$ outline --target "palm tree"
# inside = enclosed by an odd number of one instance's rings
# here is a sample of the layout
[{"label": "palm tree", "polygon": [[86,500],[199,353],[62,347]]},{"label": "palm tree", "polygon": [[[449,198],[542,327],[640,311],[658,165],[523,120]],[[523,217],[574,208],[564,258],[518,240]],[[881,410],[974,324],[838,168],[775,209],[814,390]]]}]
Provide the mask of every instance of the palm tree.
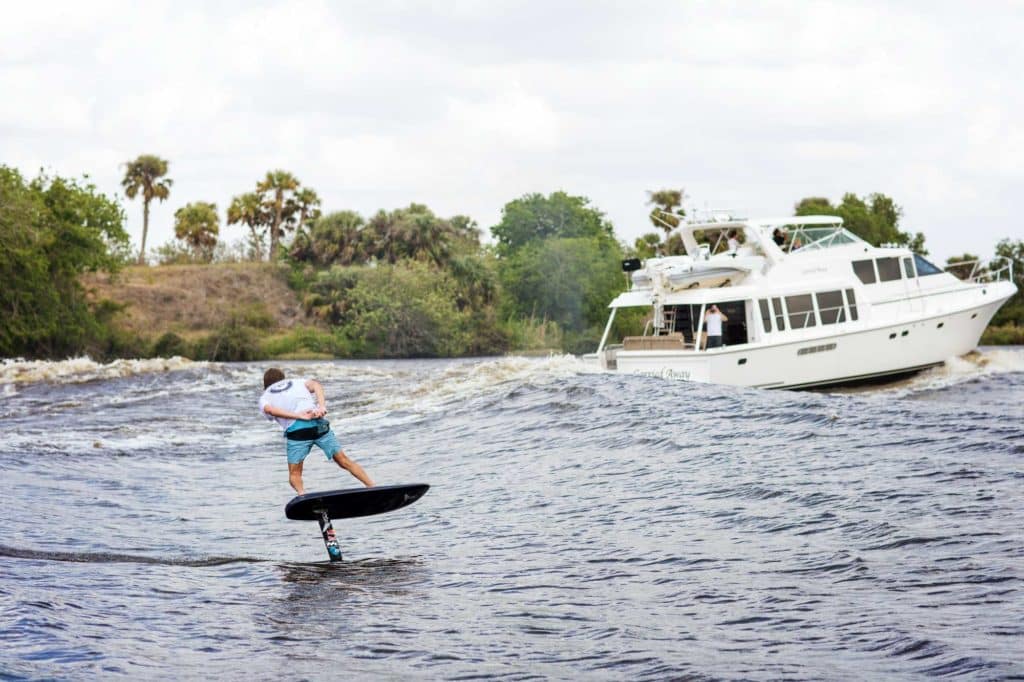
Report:
[{"label": "palm tree", "polygon": [[368,256],[393,264],[401,257],[402,230],[401,217],[398,211],[387,212],[381,209],[369,219],[364,230],[366,236]]},{"label": "palm tree", "polygon": [[145,254],[149,217],[149,206],[152,199],[156,198],[162,201],[168,198],[173,181],[169,178],[158,180],[168,173],[168,162],[154,155],[140,155],[138,158],[125,164],[126,170],[122,183],[126,195],[129,199],[133,199],[141,192],[144,205],[144,221],[142,238],[138,261],[140,265],[145,263]]},{"label": "palm tree", "polygon": [[264,205],[262,197],[259,193],[251,192],[234,197],[227,211],[227,224],[243,223],[250,228],[250,244],[257,261],[262,259],[263,230],[269,223],[269,216]]},{"label": "palm tree", "polygon": [[285,193],[297,191],[300,183],[292,174],[282,170],[275,170],[267,173],[263,181],[257,183],[257,192],[262,194],[270,191],[271,195],[265,200],[270,219],[270,254],[272,259],[276,254],[279,241],[284,230],[292,227],[289,219],[297,207],[294,203],[286,200]]},{"label": "palm tree", "polygon": [[[363,235],[361,234],[364,221],[360,215],[353,211],[344,210],[331,213],[319,218],[310,228],[308,235],[310,259],[320,265],[350,265],[367,260],[363,247]],[[299,241],[305,233],[295,240]]]},{"label": "palm tree", "polygon": [[175,213],[175,236],[187,244],[192,253],[193,257],[203,262],[210,262],[217,244],[219,231],[219,219],[216,205],[208,202],[195,202],[178,209]]},{"label": "palm tree", "polygon": [[681,222],[675,216],[685,216],[685,210],[681,207],[686,197],[683,189],[665,189],[656,191],[648,191],[648,204],[655,206],[649,217],[655,226],[666,231],[666,240],[669,234]]},{"label": "palm tree", "polygon": [[295,192],[289,201],[298,213],[297,228],[302,229],[308,227],[321,216],[319,208],[321,201],[315,190],[307,187],[303,187]]}]

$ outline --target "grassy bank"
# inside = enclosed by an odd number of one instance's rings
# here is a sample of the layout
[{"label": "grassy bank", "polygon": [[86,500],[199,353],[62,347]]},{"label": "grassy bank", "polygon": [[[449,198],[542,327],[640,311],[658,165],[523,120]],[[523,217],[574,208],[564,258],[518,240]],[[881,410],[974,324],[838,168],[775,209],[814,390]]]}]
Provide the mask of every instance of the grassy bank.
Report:
[{"label": "grassy bank", "polygon": [[296,294],[288,285],[286,268],[266,263],[229,263],[208,265],[133,266],[113,275],[92,276],[84,282],[94,302],[105,302],[111,333],[107,355],[115,357],[141,357],[179,355],[201,360],[243,360],[269,358],[315,358],[334,357],[329,347],[330,331],[326,325],[305,313]]}]

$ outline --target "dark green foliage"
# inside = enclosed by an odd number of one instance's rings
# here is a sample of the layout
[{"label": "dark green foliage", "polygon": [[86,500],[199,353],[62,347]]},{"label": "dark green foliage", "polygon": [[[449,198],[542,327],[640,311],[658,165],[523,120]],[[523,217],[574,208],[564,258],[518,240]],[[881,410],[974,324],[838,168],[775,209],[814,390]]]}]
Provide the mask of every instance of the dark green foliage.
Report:
[{"label": "dark green foliage", "polygon": [[196,343],[191,356],[195,359],[214,361],[247,361],[259,359],[263,356],[256,330],[245,324],[242,315],[232,315],[228,321],[213,333]]},{"label": "dark green foliage", "polygon": [[548,319],[556,322],[568,333],[580,333],[590,327],[602,324],[608,316],[607,306],[611,299],[625,288],[626,283],[621,273],[622,248],[613,240],[599,237],[557,238],[531,242],[500,262],[500,272],[504,290],[508,296],[505,304],[512,312],[525,317]]},{"label": "dark green foliage", "polygon": [[796,204],[794,212],[798,216],[815,215],[832,215],[842,217],[846,228],[866,241],[876,246],[885,243],[894,243],[908,246],[917,253],[927,256],[927,251],[924,247],[924,236],[921,232],[913,235],[899,230],[899,221],[902,216],[902,209],[888,196],[878,193],[874,193],[863,199],[852,193],[846,193],[838,205],[833,206],[827,198],[819,197],[809,197],[801,200]]},{"label": "dark green foliage", "polygon": [[187,342],[178,335],[172,332],[166,332],[158,338],[153,347],[152,354],[155,357],[187,356],[191,353]]},{"label": "dark green foliage", "polygon": [[501,305],[506,318],[555,323],[560,331],[562,348],[574,352],[593,350],[599,340],[602,326],[608,315],[607,304],[627,285],[621,274],[622,247],[613,239],[612,226],[587,198],[556,192],[550,195],[530,194],[505,205],[500,223],[491,229],[498,242],[498,268],[503,298]]},{"label": "dark green foliage", "polygon": [[412,203],[408,207],[389,211],[380,210],[366,221],[354,211],[339,211],[328,214],[314,221],[310,227],[297,235],[288,252],[289,258],[295,263],[309,263],[319,267],[366,264],[373,262],[385,262],[391,264],[407,259],[428,261],[439,267],[446,267],[452,258],[461,254],[476,253],[479,249],[479,233],[474,222],[462,215],[446,220],[437,216],[425,205]]},{"label": "dark green foliage", "polygon": [[964,280],[974,275],[979,274],[979,269],[984,267],[978,256],[969,253],[965,253],[959,256],[952,256],[947,259],[945,270],[957,277]]},{"label": "dark green foliage", "polygon": [[552,238],[603,237],[613,241],[612,224],[606,220],[603,213],[590,206],[589,199],[559,191],[546,197],[539,193],[529,194],[506,204],[503,209],[501,222],[491,228],[492,235],[498,240],[498,252],[502,257],[509,256],[528,244]]},{"label": "dark green foliage", "polygon": [[661,235],[654,233],[646,233],[635,239],[633,248],[629,255],[642,259],[647,259],[657,256],[661,240]]},{"label": "dark green foliage", "polygon": [[16,170],[0,165],[0,241],[4,246],[0,255],[0,356],[52,357],[80,352],[88,346],[102,341],[104,331],[78,280],[84,272],[113,271],[122,265],[128,249],[128,237],[123,227],[124,213],[117,203],[98,193],[93,185],[57,177],[41,176],[27,183]]},{"label": "dark green foliage", "polygon": [[[1016,326],[1024,329],[1024,240],[1012,241],[1007,238],[1000,241],[996,247],[996,256],[1010,260],[1012,264],[1013,281],[1017,288],[1016,293],[998,311],[991,322],[992,326]],[[991,271],[996,271],[1005,266],[1005,262],[1001,260],[994,260],[989,267]]]}]

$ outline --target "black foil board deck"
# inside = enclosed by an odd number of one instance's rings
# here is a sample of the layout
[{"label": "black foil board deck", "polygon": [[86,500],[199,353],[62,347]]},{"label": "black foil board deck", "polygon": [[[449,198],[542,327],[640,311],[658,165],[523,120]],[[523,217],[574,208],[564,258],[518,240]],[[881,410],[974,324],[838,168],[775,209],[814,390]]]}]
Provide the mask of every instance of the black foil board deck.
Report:
[{"label": "black foil board deck", "polygon": [[429,488],[429,484],[407,484],[403,485],[378,486],[309,493],[295,497],[285,506],[285,513],[288,519],[297,520],[319,520],[321,510],[326,511],[330,518],[335,519],[359,517],[373,515],[392,511],[413,503],[425,494]]}]

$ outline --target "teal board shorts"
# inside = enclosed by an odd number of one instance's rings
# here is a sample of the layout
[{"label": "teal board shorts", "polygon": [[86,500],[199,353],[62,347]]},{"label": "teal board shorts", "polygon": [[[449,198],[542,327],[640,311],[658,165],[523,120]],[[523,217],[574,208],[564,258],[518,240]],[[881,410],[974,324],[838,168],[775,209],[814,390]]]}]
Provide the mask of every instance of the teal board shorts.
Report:
[{"label": "teal board shorts", "polygon": [[[342,449],[332,429],[315,440],[296,440],[286,439],[287,460],[289,464],[297,464],[303,462],[310,452],[314,445],[320,448],[325,454],[328,460],[332,459],[334,455]],[[285,431],[290,431],[304,428],[315,427],[319,420],[297,420]]]}]

